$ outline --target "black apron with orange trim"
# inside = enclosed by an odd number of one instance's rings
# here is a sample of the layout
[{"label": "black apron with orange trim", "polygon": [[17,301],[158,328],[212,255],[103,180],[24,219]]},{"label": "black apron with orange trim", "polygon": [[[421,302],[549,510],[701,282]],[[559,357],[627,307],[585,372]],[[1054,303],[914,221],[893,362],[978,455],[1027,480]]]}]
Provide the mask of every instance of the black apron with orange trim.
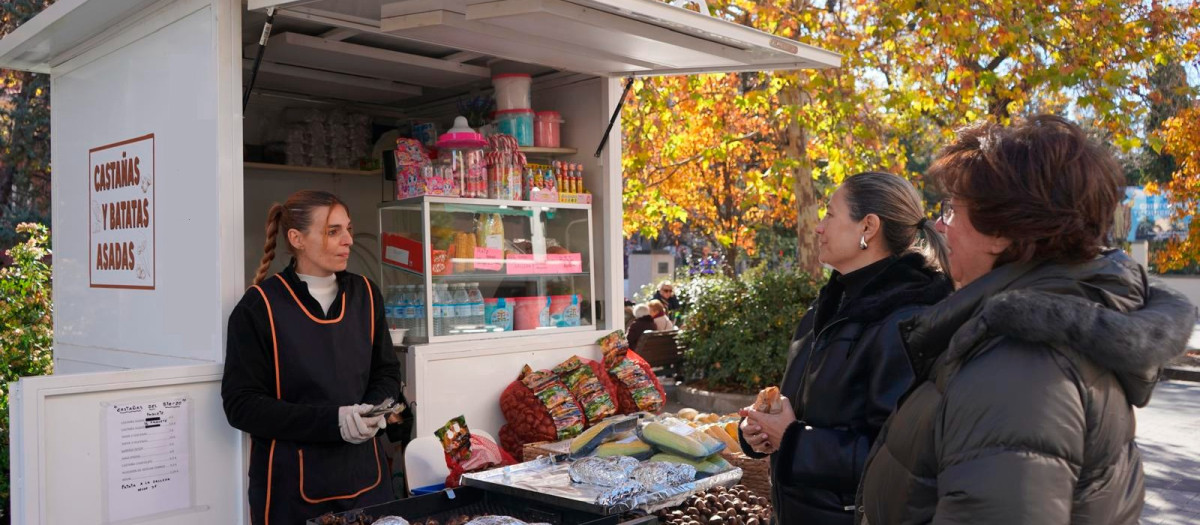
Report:
[{"label": "black apron with orange trim", "polygon": [[[339,316],[326,320],[308,311],[297,298],[296,292],[277,274],[259,285],[268,304],[275,339],[280,399],[293,403],[340,406],[360,404],[368,386],[371,368],[374,312],[372,292],[364,277],[352,275],[330,309]],[[327,512],[337,512],[390,501],[393,497],[389,473],[377,438],[356,446],[346,442],[302,443],[254,437],[251,455],[249,496],[252,521],[255,525],[297,525]],[[314,422],[312,424],[333,424],[337,422]]]}]

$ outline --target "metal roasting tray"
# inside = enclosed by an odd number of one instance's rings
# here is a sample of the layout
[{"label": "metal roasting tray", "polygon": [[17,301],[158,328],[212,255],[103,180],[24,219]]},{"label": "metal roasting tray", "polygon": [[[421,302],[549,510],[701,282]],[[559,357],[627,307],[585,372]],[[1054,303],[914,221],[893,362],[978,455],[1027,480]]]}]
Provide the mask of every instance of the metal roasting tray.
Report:
[{"label": "metal roasting tray", "polygon": [[[338,513],[334,515],[340,523],[367,523],[371,521],[362,517],[376,519],[386,516],[400,516],[411,522],[435,520],[443,524],[462,515],[471,516],[493,515],[510,516],[531,523],[548,523],[552,525],[616,525],[623,523],[619,516],[608,516],[569,509],[531,500],[484,490],[476,487],[461,487],[456,489],[422,495]],[[315,517],[307,521],[307,525],[321,525],[321,517]]]},{"label": "metal roasting tray", "polygon": [[724,472],[664,490],[640,494],[628,502],[607,506],[596,504],[597,497],[610,488],[572,482],[568,470],[570,463],[565,455],[543,457],[527,462],[477,473],[464,474],[461,481],[464,485],[529,499],[576,510],[605,515],[619,514],[636,509],[651,513],[661,509],[681,505],[690,495],[719,486],[732,486],[741,479],[743,471],[736,467]]}]

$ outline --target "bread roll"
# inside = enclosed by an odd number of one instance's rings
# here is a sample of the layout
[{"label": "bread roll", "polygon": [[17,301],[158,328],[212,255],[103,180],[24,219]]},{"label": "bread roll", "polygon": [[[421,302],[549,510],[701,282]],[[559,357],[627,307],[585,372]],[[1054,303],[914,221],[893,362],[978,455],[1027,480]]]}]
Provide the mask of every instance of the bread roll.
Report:
[{"label": "bread roll", "polygon": [[774,386],[763,389],[758,395],[754,407],[756,411],[774,414],[782,412],[782,401],[779,389]]}]

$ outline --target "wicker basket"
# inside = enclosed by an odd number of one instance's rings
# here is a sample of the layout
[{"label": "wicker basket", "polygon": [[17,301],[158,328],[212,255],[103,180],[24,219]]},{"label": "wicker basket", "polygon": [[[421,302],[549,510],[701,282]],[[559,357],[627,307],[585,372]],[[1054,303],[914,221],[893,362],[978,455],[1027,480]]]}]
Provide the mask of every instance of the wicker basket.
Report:
[{"label": "wicker basket", "polygon": [[543,441],[526,444],[522,449],[522,455],[521,462],[530,461],[544,456],[551,455],[562,454],[561,445],[557,448],[550,448],[557,443],[549,441]]},{"label": "wicker basket", "polygon": [[732,465],[743,470],[743,476],[740,483],[761,497],[771,498],[771,482],[769,458],[754,459],[742,454],[732,454],[722,454]]}]

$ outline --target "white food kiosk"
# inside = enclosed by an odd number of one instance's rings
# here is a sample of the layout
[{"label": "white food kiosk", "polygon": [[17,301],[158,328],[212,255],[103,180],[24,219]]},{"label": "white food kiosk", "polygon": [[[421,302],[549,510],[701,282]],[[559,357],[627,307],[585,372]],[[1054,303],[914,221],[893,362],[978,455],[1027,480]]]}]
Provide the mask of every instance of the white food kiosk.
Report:
[{"label": "white food kiosk", "polygon": [[[596,339],[621,325],[622,313],[622,193],[620,125],[606,131],[630,76],[838,67],[839,55],[656,0],[109,0],[59,0],[0,41],[0,66],[51,74],[52,122],[55,376],[24,379],[11,386],[13,523],[245,523],[245,477],[248,440],[226,423],[219,394],[228,313],[244,293],[262,254],[266,208],[299,188],[329,189],[348,202],[357,233],[350,269],[385,286],[412,285],[432,301],[436,284],[472,281],[486,296],[521,287],[536,297],[565,294],[584,311],[579,325],[499,333],[483,331],[413,338],[401,348],[406,394],[417,407],[416,433],[426,435],[450,418],[463,413],[471,426],[496,434],[503,422],[497,397],[524,365],[546,369],[575,354],[597,358]],[[561,112],[561,148],[525,151],[530,161],[578,164],[592,201],[586,205],[448,198],[393,202],[392,184],[376,169],[296,165],[301,146],[271,160],[269,150],[302,115],[364,114],[378,128],[417,120],[447,127],[461,99],[489,93],[494,74],[531,74],[533,107]],[[382,264],[381,235],[404,226],[432,242],[438,210],[447,217],[437,227],[454,229],[455,213],[489,214],[506,209],[505,224],[529,224],[528,236],[556,236],[566,252],[583,256],[567,275],[412,275]],[[387,212],[406,206],[416,219],[388,219]],[[258,72],[244,111],[242,100],[253,70]],[[147,475],[128,479],[129,466],[143,465]],[[278,256],[272,272],[287,262]]]}]

